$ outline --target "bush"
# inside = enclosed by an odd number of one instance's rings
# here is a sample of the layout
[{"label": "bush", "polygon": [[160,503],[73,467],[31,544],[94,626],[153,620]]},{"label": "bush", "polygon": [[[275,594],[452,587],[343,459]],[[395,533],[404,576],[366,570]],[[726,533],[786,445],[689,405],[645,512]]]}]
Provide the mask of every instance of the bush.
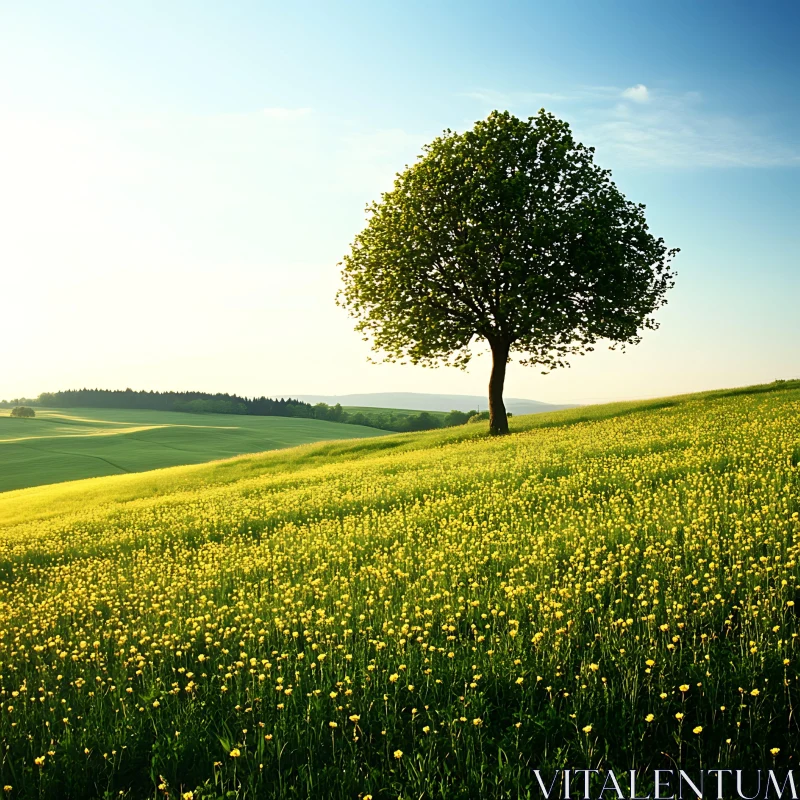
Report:
[{"label": "bush", "polygon": [[464,412],[457,410],[451,410],[444,419],[444,426],[449,427],[461,425],[465,424],[473,414],[478,413],[474,411],[470,412]]},{"label": "bush", "polygon": [[422,431],[436,429],[442,427],[441,421],[427,412],[423,411],[417,415],[411,415],[407,418],[409,431]]},{"label": "bush", "polygon": [[12,409],[10,416],[20,418],[31,418],[35,417],[35,412],[32,408],[25,406],[18,406]]},{"label": "bush", "polygon": [[[472,414],[467,421],[471,423],[489,420],[490,418],[490,413],[488,410],[483,412],[477,413],[472,413]],[[511,418],[513,413],[507,412],[506,414],[507,418]]]}]

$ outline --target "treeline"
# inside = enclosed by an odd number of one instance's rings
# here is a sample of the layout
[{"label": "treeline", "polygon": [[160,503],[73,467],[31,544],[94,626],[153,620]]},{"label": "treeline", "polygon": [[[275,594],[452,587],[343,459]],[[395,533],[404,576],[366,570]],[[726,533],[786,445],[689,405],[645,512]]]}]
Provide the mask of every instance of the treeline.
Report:
[{"label": "treeline", "polygon": [[310,404],[294,399],[283,399],[275,400],[265,397],[249,398],[224,393],[135,391],[130,389],[122,390],[81,389],[46,393],[40,394],[35,403],[39,406],[57,408],[119,408],[200,413],[245,414],[264,416],[302,417],[314,418],[313,408]]},{"label": "treeline", "polygon": [[209,413],[306,418],[371,427],[396,432],[421,431],[454,426],[488,418],[488,413],[452,411],[443,417],[425,412],[414,414],[390,412],[346,412],[339,403],[333,406],[323,403],[313,405],[297,399],[272,399],[265,397],[250,398],[224,393],[135,391],[131,389],[121,390],[82,389],[43,393],[35,400],[18,398],[12,401],[0,401],[0,407],[24,405],[50,408],[118,408],[196,413]]},{"label": "treeline", "polygon": [[319,403],[314,406],[315,418],[326,420],[366,426],[396,432],[407,432],[422,431],[461,425],[473,419],[488,419],[488,412],[479,416],[475,411],[465,412],[454,410],[443,417],[423,411],[416,414],[385,412],[345,412],[340,405],[330,406],[324,403]]},{"label": "treeline", "polygon": [[29,398],[16,398],[12,400],[0,400],[0,408],[12,408],[18,406],[24,405],[29,406],[37,404],[37,400]]}]

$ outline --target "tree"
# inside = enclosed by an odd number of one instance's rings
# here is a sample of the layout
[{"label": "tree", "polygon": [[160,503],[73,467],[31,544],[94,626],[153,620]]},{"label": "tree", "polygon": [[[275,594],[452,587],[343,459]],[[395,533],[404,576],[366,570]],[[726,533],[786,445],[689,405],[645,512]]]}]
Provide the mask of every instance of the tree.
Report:
[{"label": "tree", "polygon": [[459,426],[465,424],[474,412],[464,412],[457,410],[452,410],[444,417],[444,426],[447,427]]},{"label": "tree", "polygon": [[441,427],[439,420],[433,417],[427,411],[423,411],[416,415],[409,415],[407,418],[409,431],[422,431],[435,429]]},{"label": "tree", "polygon": [[18,406],[13,408],[10,414],[11,417],[24,418],[31,418],[35,417],[35,412],[32,408],[25,406]]},{"label": "tree", "polygon": [[568,366],[567,357],[590,351],[599,339],[609,340],[612,347],[638,343],[641,329],[658,327],[651,314],[663,304],[674,277],[669,267],[675,252],[649,233],[642,206],[626,200],[605,171],[593,163],[594,150],[575,141],[567,123],[542,110],[536,116],[523,121],[506,112],[494,112],[461,135],[448,130],[426,147],[416,163],[397,175],[393,189],[367,207],[368,222],[341,263],[343,284],[336,299],[357,321],[356,327],[387,360],[434,366],[442,363],[465,368],[475,341],[487,343],[493,356],[489,387],[490,431],[496,435],[509,431],[502,393],[510,355],[519,354],[521,363],[551,369]]}]

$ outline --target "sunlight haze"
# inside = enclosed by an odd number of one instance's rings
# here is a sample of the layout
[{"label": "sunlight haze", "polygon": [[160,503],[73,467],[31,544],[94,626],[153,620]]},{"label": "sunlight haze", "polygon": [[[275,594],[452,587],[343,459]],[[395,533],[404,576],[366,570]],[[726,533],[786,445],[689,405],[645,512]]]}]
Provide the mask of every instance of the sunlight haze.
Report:
[{"label": "sunlight haze", "polygon": [[651,231],[682,251],[674,262],[678,280],[658,318],[662,326],[624,354],[602,348],[549,375],[511,363],[506,395],[552,403],[585,403],[656,396],[800,377],[799,128],[794,47],[800,22],[797,4],[691,3],[364,3],[332,4],[36,3],[0,6],[0,196],[1,400],[76,387],[193,390],[272,396],[402,392],[485,394],[491,359],[478,356],[467,371],[369,363],[370,349],[335,302],[341,258],[365,221],[365,209],[443,128],[462,131],[497,107],[525,117],[543,107],[568,121],[629,199],[646,204]]}]

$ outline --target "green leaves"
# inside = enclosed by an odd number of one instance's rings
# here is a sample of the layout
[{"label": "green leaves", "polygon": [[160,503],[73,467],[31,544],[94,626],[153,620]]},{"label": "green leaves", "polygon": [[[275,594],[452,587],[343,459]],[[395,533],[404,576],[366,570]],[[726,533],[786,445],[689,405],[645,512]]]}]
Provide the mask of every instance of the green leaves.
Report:
[{"label": "green leaves", "polygon": [[676,253],[649,233],[642,207],[626,200],[611,180],[610,172],[593,164],[593,149],[574,141],[568,124],[543,110],[525,121],[497,110],[461,135],[448,130],[424,148],[424,155],[397,177],[393,189],[369,207],[370,219],[341,263],[343,286],[336,299],[357,321],[357,327],[388,360],[405,360],[429,366],[439,362],[464,367],[470,360],[469,344],[476,339],[506,344],[526,363],[552,368],[566,365],[566,357],[590,350],[600,338],[621,344],[638,342],[641,329],[657,327],[651,314],[663,304],[674,277],[668,266]]}]

